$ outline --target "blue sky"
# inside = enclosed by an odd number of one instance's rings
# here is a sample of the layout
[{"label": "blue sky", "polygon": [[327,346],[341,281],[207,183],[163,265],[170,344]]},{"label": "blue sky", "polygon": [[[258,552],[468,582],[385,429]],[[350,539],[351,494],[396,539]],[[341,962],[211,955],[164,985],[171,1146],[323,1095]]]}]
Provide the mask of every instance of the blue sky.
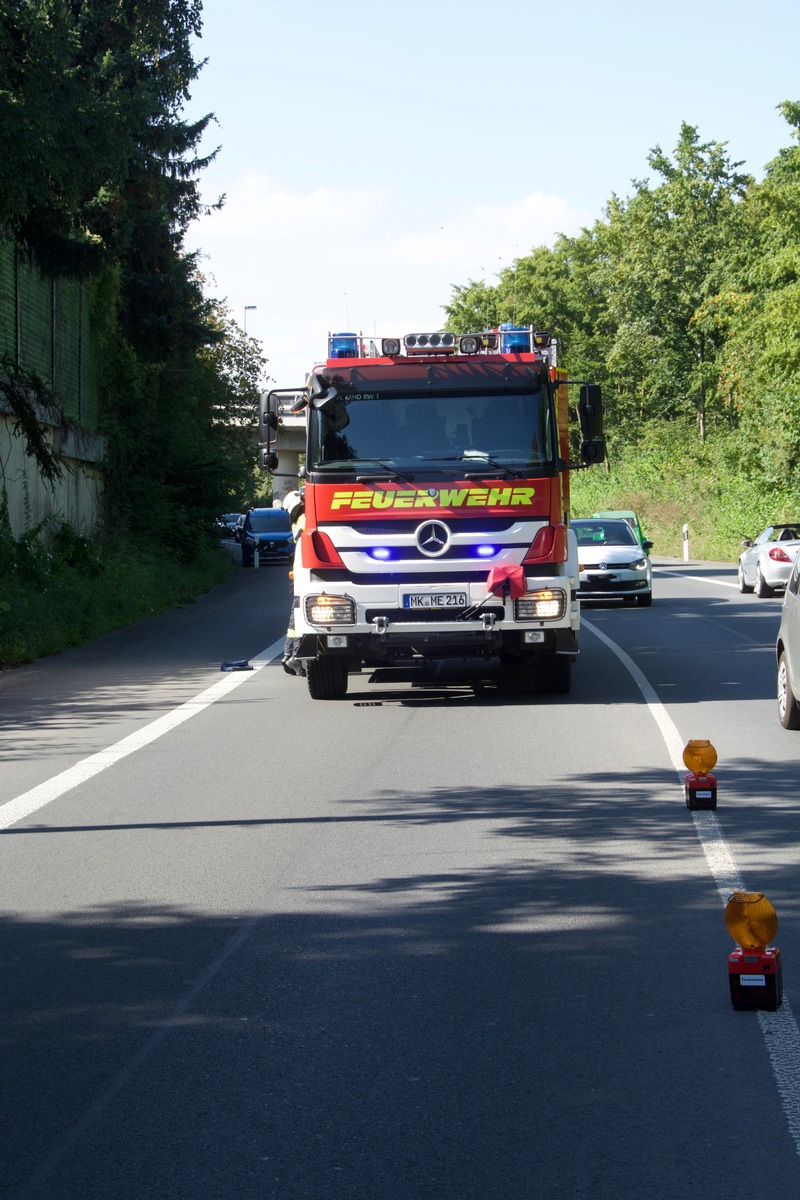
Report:
[{"label": "blue sky", "polygon": [[404,0],[403,5],[341,1],[204,0],[203,34],[195,56],[209,59],[192,91],[186,115],[216,114],[204,147],[223,147],[200,181],[204,200],[227,196],[225,207],[193,225],[186,247],[203,251],[209,293],[225,299],[234,316],[253,335],[263,343],[270,377],[280,386],[299,385],[314,362],[325,356],[327,332],[347,329],[386,335],[441,328],[453,284],[488,279],[529,250],[596,221],[612,193],[630,195],[632,178],[647,178],[650,148],[674,149],[683,120],[698,127],[701,140],[727,142],[729,155],[757,178],[781,148],[791,143],[791,131],[775,108],[783,100],[800,100],[800,3],[796,0],[677,0],[657,6],[644,0],[561,0],[481,4],[471,0]]}]

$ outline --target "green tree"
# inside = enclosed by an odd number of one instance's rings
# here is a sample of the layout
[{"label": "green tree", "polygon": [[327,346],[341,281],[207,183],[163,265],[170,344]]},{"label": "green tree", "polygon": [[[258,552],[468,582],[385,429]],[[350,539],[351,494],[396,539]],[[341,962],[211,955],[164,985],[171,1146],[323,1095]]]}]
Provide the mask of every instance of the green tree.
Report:
[{"label": "green tree", "polygon": [[684,123],[672,161],[657,146],[648,157],[649,166],[663,179],[654,189],[645,181],[634,181],[635,195],[625,203],[615,198],[607,209],[609,253],[605,275],[608,291],[607,308],[614,339],[607,358],[614,375],[627,378],[642,402],[642,416],[669,418],[694,415],[701,442],[706,438],[710,399],[716,395],[722,337],[694,318],[698,308],[723,286],[739,227],[739,201],[752,181],[727,156],[724,143],[701,143],[696,128]]},{"label": "green tree", "polygon": [[767,166],[762,183],[752,186],[742,207],[743,236],[738,239],[732,263],[730,288],[726,298],[735,300],[725,320],[726,341],[721,389],[736,406],[741,426],[741,464],[748,477],[774,492],[800,488],[800,103],[785,102],[778,106],[791,129],[792,145],[785,148]]},{"label": "green tree", "polygon": [[[183,239],[189,223],[202,211],[197,179],[210,158],[198,156],[197,147],[211,117],[188,123],[182,110],[201,65],[193,58],[193,41],[201,32],[201,0],[16,0],[0,12],[0,226],[50,274],[77,274],[90,281],[102,358],[103,428],[108,437],[107,494],[109,520],[130,535],[170,541],[185,550],[187,522],[210,528],[212,515],[230,507],[231,497],[243,489],[244,439],[225,414],[243,403],[244,385],[226,366],[225,353],[238,338],[200,288],[194,257],[183,252]],[[254,343],[245,346],[241,361],[259,359]]]},{"label": "green tree", "polygon": [[451,300],[444,308],[448,328],[458,333],[480,332],[486,329],[495,328],[499,322],[499,300],[497,288],[483,280],[479,281],[471,280],[465,285],[453,285]]},{"label": "green tree", "polygon": [[201,66],[193,60],[191,40],[201,32],[201,0],[16,0],[0,12],[0,228],[32,253],[47,272],[84,274],[99,270],[104,249],[124,255],[131,248],[136,223],[124,220],[129,206],[145,198],[163,205],[168,224],[183,230],[200,208],[194,176],[205,163],[191,155],[211,117],[187,124],[179,114]]}]

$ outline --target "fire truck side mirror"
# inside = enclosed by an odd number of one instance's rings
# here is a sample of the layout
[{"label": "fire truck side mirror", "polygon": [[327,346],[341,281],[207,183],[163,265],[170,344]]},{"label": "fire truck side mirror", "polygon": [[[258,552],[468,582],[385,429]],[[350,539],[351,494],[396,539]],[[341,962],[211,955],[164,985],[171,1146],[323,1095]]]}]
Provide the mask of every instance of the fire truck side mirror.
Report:
[{"label": "fire truck side mirror", "polygon": [[267,448],[262,448],[259,452],[259,460],[261,469],[270,472],[274,472],[278,466],[278,456],[275,452],[271,451]]},{"label": "fire truck side mirror", "polygon": [[260,441],[269,443],[273,432],[277,431],[278,423],[276,408],[277,404],[277,397],[271,392],[261,394],[259,403],[260,413],[259,423]]},{"label": "fire truck side mirror", "polygon": [[602,400],[600,385],[584,384],[580,387],[578,411],[582,439],[581,450],[581,461],[587,465],[600,461],[605,457],[605,441],[603,429]]},{"label": "fire truck side mirror", "polygon": [[603,437],[602,408],[602,397],[599,385],[581,384],[579,398],[579,417],[581,432],[584,439],[591,440]]}]

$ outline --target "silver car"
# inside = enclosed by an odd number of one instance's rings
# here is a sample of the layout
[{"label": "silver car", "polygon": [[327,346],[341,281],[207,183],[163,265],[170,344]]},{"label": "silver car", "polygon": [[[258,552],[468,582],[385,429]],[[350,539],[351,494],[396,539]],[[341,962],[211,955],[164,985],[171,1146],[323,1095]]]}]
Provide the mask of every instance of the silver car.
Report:
[{"label": "silver car", "polygon": [[777,665],[777,696],[779,721],[785,729],[800,729],[800,555],[794,562],[784,596],[780,626],[776,645]]},{"label": "silver car", "polygon": [[754,540],[745,539],[742,544],[744,549],[738,560],[738,584],[740,593],[756,592],[759,597],[771,597],[775,591],[785,589],[795,559],[800,549],[800,523],[784,523],[767,526]]},{"label": "silver car", "polygon": [[646,607],[652,605],[652,568],[647,551],[652,547],[652,542],[647,540],[641,543],[626,519],[591,518],[573,520],[570,526],[577,537],[580,574],[578,595],[581,600],[620,599],[625,603]]}]

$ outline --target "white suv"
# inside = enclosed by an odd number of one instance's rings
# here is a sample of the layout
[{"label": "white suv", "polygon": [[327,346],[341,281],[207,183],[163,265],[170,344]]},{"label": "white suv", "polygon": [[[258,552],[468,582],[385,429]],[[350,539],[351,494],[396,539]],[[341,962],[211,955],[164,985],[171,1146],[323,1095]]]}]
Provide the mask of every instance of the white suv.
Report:
[{"label": "white suv", "polygon": [[776,646],[777,662],[777,695],[779,720],[785,729],[800,729],[800,555],[795,560],[787,583],[783,602],[781,620]]}]

